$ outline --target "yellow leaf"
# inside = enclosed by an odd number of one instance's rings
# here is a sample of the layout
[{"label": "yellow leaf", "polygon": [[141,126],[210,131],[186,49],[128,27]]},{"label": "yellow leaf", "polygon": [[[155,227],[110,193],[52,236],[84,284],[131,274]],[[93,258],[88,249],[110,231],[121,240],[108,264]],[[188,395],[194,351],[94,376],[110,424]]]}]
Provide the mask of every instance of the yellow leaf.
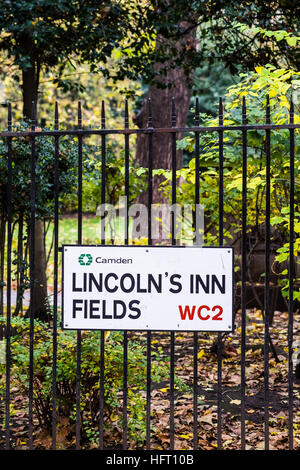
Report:
[{"label": "yellow leaf", "polygon": [[205,355],[205,351],[206,350],[202,349],[198,352],[197,358],[200,359]]},{"label": "yellow leaf", "polygon": [[276,96],[277,95],[277,91],[275,89],[271,89],[269,93],[269,97],[271,98]]},{"label": "yellow leaf", "polygon": [[187,440],[191,438],[192,436],[193,438],[193,434],[189,433],[190,434],[183,434],[178,437],[180,437],[184,439],[188,439]]}]

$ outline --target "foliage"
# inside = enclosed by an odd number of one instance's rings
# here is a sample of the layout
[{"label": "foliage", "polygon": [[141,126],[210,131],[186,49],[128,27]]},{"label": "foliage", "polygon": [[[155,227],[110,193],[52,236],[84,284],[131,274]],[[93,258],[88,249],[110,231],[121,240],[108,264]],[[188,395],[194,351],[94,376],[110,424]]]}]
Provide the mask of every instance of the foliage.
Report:
[{"label": "foliage", "polygon": [[[223,96],[229,86],[233,85],[237,81],[234,76],[232,76],[228,69],[225,69],[223,63],[215,61],[212,65],[207,61],[195,70],[193,82],[193,96],[191,100],[191,106],[194,110],[196,97],[198,98],[200,112],[209,115],[216,115],[216,110],[214,106],[215,102],[217,101],[219,96]],[[194,121],[194,117],[191,112],[189,123],[192,127]]]},{"label": "foliage", "polygon": [[[57,70],[41,71],[39,85],[39,109],[38,116],[41,127],[54,127],[54,112],[55,102],[58,101],[59,119],[59,125],[61,129],[72,129],[77,123],[78,101],[81,100],[83,127],[99,128],[101,120],[101,99],[105,104],[106,128],[124,127],[124,97],[132,98],[128,100],[129,117],[137,111],[134,107],[136,99],[141,93],[141,86],[139,82],[126,79],[118,82],[118,87],[114,84],[112,79],[107,79],[100,74],[91,72],[88,64],[80,64],[74,56],[72,64],[66,63],[64,73],[65,80],[70,80],[70,87],[57,87]],[[17,72],[16,66],[10,62],[3,67],[1,77],[0,98],[1,102],[0,115],[1,128],[5,128],[7,121],[7,114],[6,103],[11,101],[12,105],[13,122],[22,120],[22,90],[15,83],[14,77]],[[110,136],[110,141],[122,142],[118,134]],[[0,56],[0,63],[4,61],[3,52]],[[113,67],[113,60],[108,61]]]},{"label": "foliage", "polygon": [[[108,145],[106,149],[105,179],[106,193],[106,203],[117,207],[120,199],[125,193],[125,152],[119,143],[114,142]],[[83,185],[83,211],[89,211],[96,212],[97,208],[101,203],[101,181],[102,173],[101,152],[98,147],[91,144],[88,148],[89,151],[84,162]],[[136,178],[136,169],[131,155],[130,154],[129,167],[129,188],[130,186],[129,204],[136,199],[139,193],[143,191],[145,187],[145,179],[141,174],[139,178]],[[77,209],[77,200],[73,192],[65,197],[64,202],[64,209]]]},{"label": "foliage", "polygon": [[[291,70],[277,69],[270,64],[265,67],[256,67],[255,73],[241,74],[241,82],[228,88],[224,112],[224,124],[233,126],[241,124],[242,98],[246,98],[248,123],[262,124],[266,122],[266,94],[270,96],[271,122],[277,124],[289,123],[290,97],[300,89],[299,74]],[[288,255],[286,243],[288,234],[287,213],[289,206],[289,130],[274,130],[271,134],[271,210],[273,217],[271,221],[274,225],[276,232],[280,234],[282,247],[277,262],[287,261]],[[233,243],[237,240],[241,229],[242,191],[243,180],[242,171],[242,134],[230,129],[224,133],[224,209],[225,237]],[[263,225],[265,220],[266,160],[266,133],[262,130],[249,130],[247,134],[247,223],[253,234]],[[207,220],[206,244],[217,243],[217,232],[215,228],[218,224],[219,184],[218,170],[219,166],[219,148],[218,137],[211,133],[200,135],[200,203],[204,205]],[[193,203],[195,178],[195,140],[193,135],[189,135],[179,143],[179,147],[190,153],[192,157],[187,167],[177,171],[177,176],[182,182],[177,189],[177,201],[182,204]],[[299,160],[295,160],[295,201],[299,200],[299,187],[298,182],[300,167]],[[171,172],[160,171],[166,178],[161,189],[168,195],[170,190]],[[214,126],[218,125],[218,120],[208,117],[203,125]],[[299,235],[299,212],[296,211],[295,233]],[[295,244],[295,256],[299,253],[299,237]],[[297,124],[300,121],[296,106],[294,120]],[[299,147],[296,141],[295,155]]]},{"label": "foliage", "polygon": [[[299,61],[298,51],[291,48],[289,42],[284,46],[278,43],[272,35],[265,37],[258,33],[249,39],[249,32],[235,26],[241,23],[249,27],[254,25],[258,28],[272,30],[283,30],[294,33],[298,30],[299,25],[298,2],[291,0],[287,2],[277,1],[258,2],[252,1],[240,2],[236,0],[230,2],[218,1],[210,3],[194,0],[187,2],[182,0],[139,2],[135,0],[114,2],[91,0],[87,2],[80,0],[69,2],[65,0],[17,0],[13,2],[5,0],[0,11],[0,48],[23,73],[34,68],[38,86],[40,71],[56,70],[55,84],[66,90],[81,90],[81,83],[69,76],[64,76],[65,68],[76,59],[81,63],[89,63],[93,72],[97,71],[116,80],[127,78],[135,80],[142,78],[146,84],[156,81],[158,63],[161,75],[166,72],[165,67],[183,67],[188,74],[207,58],[211,64],[220,60],[235,73],[240,65],[249,70],[257,63],[262,64],[270,62],[278,66],[282,58],[296,68]],[[190,28],[198,28],[198,47],[188,44],[182,51],[176,45]],[[157,38],[167,38],[171,47],[166,48]],[[17,70],[14,74],[16,80],[21,81]]]},{"label": "foliage", "polygon": [[105,64],[112,52],[125,37],[136,41],[136,47],[142,47],[145,40],[139,36],[141,29],[138,20],[144,26],[143,17],[144,7],[131,2],[112,2],[93,0],[87,2],[79,0],[70,2],[65,0],[19,0],[12,2],[8,0],[2,4],[0,16],[0,29],[2,33],[0,48],[15,58],[15,62],[21,70],[29,69],[34,65],[49,68],[59,65],[61,73],[65,65],[75,51],[81,61],[97,64],[101,62]]},{"label": "foliage", "polygon": [[[53,138],[48,136],[36,137],[36,163],[35,167],[36,181],[36,218],[53,219],[54,211],[54,183],[55,163],[54,159],[55,151]],[[13,217],[17,217],[21,212],[28,220],[30,216],[31,204],[30,194],[31,182],[31,169],[29,163],[31,156],[31,137],[14,137],[12,144],[12,188],[13,194],[12,205]],[[61,208],[77,209],[77,175],[78,145],[73,137],[61,137],[59,141],[59,195]],[[84,143],[83,152],[83,211],[95,211],[101,200],[101,152],[98,146]],[[107,145],[106,160],[106,191],[107,195],[106,202],[115,205],[124,193],[124,163],[125,159],[124,150],[117,149],[117,143]],[[0,199],[4,213],[6,209],[7,181],[8,176],[7,169],[8,159],[7,144],[4,139],[0,144]],[[130,162],[130,177],[131,199],[135,198],[139,192],[143,190],[143,179],[134,177],[134,168]],[[25,122],[15,126],[14,130],[23,131],[28,130],[28,126]]]},{"label": "foliage", "polygon": [[[296,70],[299,63],[299,52],[288,45],[278,45],[276,38],[270,36],[266,38],[262,35],[256,34],[255,39],[249,38],[249,32],[234,26],[242,23],[250,28],[254,25],[258,27],[270,30],[284,30],[296,33],[299,28],[299,7],[298,2],[291,0],[287,2],[277,1],[268,1],[264,2],[248,1],[241,2],[236,0],[228,2],[220,1],[213,2],[174,0],[150,2],[147,13],[147,23],[152,25],[152,33],[145,37],[145,64],[142,70],[142,78],[147,83],[155,82],[156,76],[155,72],[159,68],[161,75],[166,75],[167,68],[182,67],[188,75],[203,62],[207,61],[211,64],[221,61],[232,73],[236,73],[241,66],[244,70],[252,70],[255,65],[270,63],[279,66],[283,60]],[[119,76],[128,76],[128,65],[134,71],[137,65],[136,52],[132,46],[120,50]],[[187,31],[197,27],[197,46],[188,43],[184,48],[176,48],[176,42],[180,42]],[[168,48],[158,38],[167,38],[170,44]],[[151,40],[156,40],[155,47],[151,47]],[[159,66],[152,67],[152,63],[159,64]],[[165,83],[165,86],[172,86],[172,83]],[[163,86],[161,82],[158,86]]]},{"label": "foliage", "polygon": [[[99,332],[81,332],[81,407],[82,431],[83,446],[98,446],[99,438],[100,362],[100,337]],[[35,320],[34,333],[34,403],[36,416],[41,427],[51,429],[52,414],[53,342],[51,327],[47,324]],[[146,356],[146,339],[142,336],[130,339],[128,343],[128,437],[131,442],[141,445],[145,442],[145,390],[147,365]],[[118,430],[122,425],[122,403],[123,377],[123,332],[118,332],[105,333],[105,367],[104,410],[105,430],[113,435],[118,435]],[[58,421],[63,417],[69,417],[69,427],[71,430],[76,419],[75,397],[76,393],[76,364],[77,336],[75,331],[63,331],[58,327],[58,346],[56,370],[57,384],[57,403]],[[24,395],[28,395],[29,371],[29,319],[14,317],[11,324],[14,329],[14,335],[11,339],[12,369],[12,377],[13,381]],[[153,358],[151,374],[153,382],[159,383],[168,376],[169,371],[168,364],[162,361],[157,353]],[[1,322],[6,322],[2,317]],[[176,383],[180,387],[180,381]]]},{"label": "foliage", "polygon": [[[293,34],[289,31],[281,30],[269,30],[264,28],[258,27],[251,27],[250,32],[254,37],[258,34],[263,36],[265,38],[274,38],[277,43],[281,41],[286,41],[287,44],[293,48],[300,44],[300,37]],[[243,32],[245,31],[249,31],[249,29],[246,25],[242,24],[238,24],[235,26]]]},{"label": "foliage", "polygon": [[[246,396],[250,397],[246,418],[246,430],[245,437],[247,449],[260,450],[264,449],[264,409],[262,405],[266,380],[269,385],[271,398],[269,403],[270,449],[288,450],[289,404],[287,399],[288,363],[288,340],[287,335],[289,316],[287,312],[276,312],[271,331],[272,339],[276,347],[279,363],[271,353],[268,374],[264,373],[264,356],[262,348],[265,333],[261,310],[247,310],[246,335],[247,339],[246,386]],[[241,382],[241,337],[242,325],[241,314],[236,315],[236,330],[228,337],[223,349],[222,366],[223,411],[222,416],[222,445],[225,450],[240,450],[241,444]],[[205,332],[198,332],[198,375],[197,430],[199,450],[212,450],[217,448],[217,397],[218,367],[217,354],[212,352],[216,335]],[[193,359],[194,343],[194,333],[175,333],[175,376],[180,382],[175,385],[175,448],[189,451],[193,449],[194,402],[193,397],[194,363]],[[170,398],[168,361],[169,357],[170,333],[152,332],[152,359],[157,369],[166,371],[160,375],[164,382],[156,383],[152,382],[151,399],[151,449],[168,451],[170,447]],[[28,398],[27,391],[28,371],[24,372],[23,381],[20,385],[13,366],[11,377],[11,401],[10,405],[11,421],[11,448],[25,450],[28,445]],[[111,411],[105,404],[104,443],[106,448],[119,449],[122,445],[122,427],[121,423],[122,389],[118,394],[119,405]],[[73,417],[58,415],[57,430],[57,449],[65,449],[74,448],[75,436],[75,429]],[[98,429],[90,425],[89,418],[84,417],[83,426],[85,426],[83,448],[98,448]],[[137,421],[140,404],[144,414],[145,402],[145,393],[142,389],[141,398],[138,390],[134,390],[128,403],[130,408],[129,420],[134,417]],[[34,449],[51,449],[52,443],[51,434],[43,429],[34,427]],[[5,364],[0,364],[0,396],[1,412],[5,410]],[[294,449],[299,450],[300,412],[296,409],[293,417],[294,439]],[[129,449],[134,450],[146,447],[144,442],[141,446],[140,434],[136,434],[128,443]],[[294,331],[299,331],[300,321],[299,312],[294,314]],[[1,448],[5,446],[5,434],[1,431],[0,438]],[[137,365],[132,372],[146,375],[142,366],[139,370]],[[99,355],[99,343],[95,342],[94,356]],[[106,367],[110,368],[110,356],[105,354]],[[138,421],[144,432],[145,426],[145,419]],[[135,409],[133,404],[136,394],[139,404]],[[299,348],[295,343],[293,359]],[[134,338],[129,337],[128,349]],[[24,349],[24,354],[28,357],[30,351]],[[296,400],[299,396],[299,391],[295,388]],[[2,428],[4,431],[3,414],[1,413]],[[119,363],[122,368],[122,351]],[[20,336],[14,335],[14,340],[19,340]],[[113,339],[108,337],[105,342],[109,342]],[[59,335],[58,342],[59,349],[61,344]],[[73,395],[72,407],[76,401]],[[112,381],[112,394],[115,394]],[[5,346],[4,340],[0,345]],[[134,361],[133,356],[129,365]]]},{"label": "foliage", "polygon": [[[278,227],[281,231],[286,233],[286,239],[288,239],[288,234],[290,231],[290,206],[282,207],[280,215],[274,216],[271,220],[272,225]],[[294,268],[296,272],[296,278],[298,282],[299,280],[297,273],[297,263],[300,263],[299,257],[300,249],[300,213],[295,206],[295,217],[294,230],[295,236],[293,250],[294,250],[295,264]],[[288,262],[290,258],[290,245],[289,241],[282,245],[277,251],[276,262],[281,263]],[[282,293],[284,297],[289,298],[289,280],[287,277],[289,273],[289,268],[282,269],[281,275],[284,276],[284,279],[280,280],[282,287]],[[293,298],[300,301],[300,290],[295,288]],[[298,191],[296,191],[296,196],[297,198]]]},{"label": "foliage", "polygon": [[[15,219],[21,212],[25,219],[29,219],[31,207],[31,198],[30,194],[31,184],[31,168],[29,163],[31,156],[31,137],[15,137],[12,142],[12,212]],[[54,174],[55,170],[54,163],[54,139],[48,136],[36,137],[36,158],[35,163],[36,185],[36,214],[37,218],[49,218],[53,216],[54,212]],[[61,196],[71,191],[75,183],[76,179],[77,156],[76,147],[71,139],[62,138],[60,142],[59,157],[59,189]],[[0,197],[2,209],[5,213],[6,209],[8,170],[8,160],[7,143],[5,139],[0,142],[0,173],[1,177],[0,190]],[[14,126],[14,130],[23,131],[28,131],[28,123],[21,123]]]}]

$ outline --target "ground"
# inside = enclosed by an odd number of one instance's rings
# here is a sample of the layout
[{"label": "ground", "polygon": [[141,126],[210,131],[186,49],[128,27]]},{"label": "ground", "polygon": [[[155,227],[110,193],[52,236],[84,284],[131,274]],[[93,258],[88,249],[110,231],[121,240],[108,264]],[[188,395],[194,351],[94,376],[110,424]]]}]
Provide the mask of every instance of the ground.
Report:
[{"label": "ground", "polygon": [[[260,311],[248,311],[246,359],[246,423],[246,449],[264,449],[264,357],[262,349],[264,330]],[[288,449],[288,421],[289,411],[287,365],[287,313],[276,312],[271,334],[280,362],[276,363],[270,352],[270,371],[269,382],[270,392],[269,421],[270,449]],[[217,357],[214,350],[216,334],[208,333],[198,333],[198,384],[197,388],[198,402],[198,448],[208,450],[217,448]],[[224,350],[222,364],[222,448],[227,449],[241,449],[241,414],[240,314],[236,319],[236,331],[227,338]],[[177,333],[175,337],[175,375],[179,382],[175,381],[175,449],[193,450],[193,333]],[[152,418],[151,449],[168,449],[170,441],[170,420],[169,377],[165,380],[152,384],[151,403]],[[28,417],[23,397],[17,388],[12,388],[12,446],[19,449],[27,447]],[[58,435],[58,447],[63,448],[74,448],[74,428],[66,417],[59,420]],[[294,448],[300,450],[300,385],[294,381],[293,419],[294,441]],[[170,337],[169,333],[152,333],[152,353],[153,361],[157,361],[156,348],[162,355],[161,360],[168,360],[169,355]],[[110,448],[120,448],[122,444],[122,426],[113,423],[109,433],[104,425],[104,437],[105,445]],[[35,445],[39,448],[50,448],[51,442],[50,433],[35,426]],[[146,448],[132,437],[128,441],[129,449]],[[295,331],[299,331],[299,314],[295,318]],[[117,414],[122,414],[122,393],[120,392],[120,407]],[[137,335],[132,332],[129,336],[129,342]],[[4,432],[0,435],[3,446]],[[117,421],[117,417],[110,417]]]}]

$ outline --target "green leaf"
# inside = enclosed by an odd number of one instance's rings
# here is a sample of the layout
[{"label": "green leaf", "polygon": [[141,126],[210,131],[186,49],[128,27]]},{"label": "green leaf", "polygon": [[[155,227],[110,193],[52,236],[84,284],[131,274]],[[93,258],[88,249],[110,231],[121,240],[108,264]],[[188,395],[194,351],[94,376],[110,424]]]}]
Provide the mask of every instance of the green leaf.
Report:
[{"label": "green leaf", "polygon": [[289,254],[288,252],[286,253],[281,253],[281,254],[276,256],[276,261],[281,262],[285,261],[289,258]]}]

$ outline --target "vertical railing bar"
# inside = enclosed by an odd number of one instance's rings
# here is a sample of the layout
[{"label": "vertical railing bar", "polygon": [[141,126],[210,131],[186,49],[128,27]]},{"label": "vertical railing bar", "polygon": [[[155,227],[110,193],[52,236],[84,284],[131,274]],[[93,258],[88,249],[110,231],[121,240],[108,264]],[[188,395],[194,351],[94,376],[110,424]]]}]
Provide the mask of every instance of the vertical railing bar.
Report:
[{"label": "vertical railing bar", "polygon": [[[217,400],[218,404],[217,439],[217,445],[219,450],[223,449],[222,448],[222,348],[223,350],[222,334],[220,331],[218,334],[217,358],[218,364],[218,383]],[[223,244],[223,213],[224,205],[223,172],[224,167],[223,146],[223,131],[221,130],[218,132],[219,136],[219,243],[221,247]],[[221,96],[219,99],[219,126],[223,126],[223,104]]]},{"label": "vertical railing bar", "polygon": [[[295,264],[294,257],[294,216],[295,194],[295,129],[289,129],[290,141],[290,207],[289,222],[290,226],[289,243],[289,299],[288,310],[289,314],[288,319],[288,390],[289,416],[289,450],[293,450],[294,446],[293,439],[293,407],[294,403],[293,380],[293,318],[294,302],[293,298],[294,288]],[[290,124],[294,124],[294,107],[293,98],[292,96],[290,106]]]},{"label": "vertical railing bar", "polygon": [[[128,245],[129,241],[129,234],[128,229],[129,231],[128,222],[128,215],[129,193],[129,134],[125,134],[125,245]],[[129,128],[128,100],[125,100],[125,111],[124,128],[127,129]]]},{"label": "vertical railing bar", "polygon": [[128,332],[124,330],[123,343],[123,450],[127,450],[127,421],[128,415],[127,417],[128,395]]},{"label": "vertical railing bar", "polygon": [[[266,207],[265,228],[265,320],[264,343],[264,374],[265,396],[264,408],[265,428],[265,450],[269,450],[269,326],[270,304],[270,167],[271,163],[270,156],[270,131],[268,128],[266,131],[266,199],[265,203]],[[267,96],[266,109],[266,124],[271,124],[270,113],[270,105],[269,96]]]},{"label": "vertical railing bar", "polygon": [[[223,236],[224,228],[224,223],[223,219],[224,213],[224,131],[220,129],[219,134],[219,243],[221,247],[223,245],[223,241],[224,235]],[[223,126],[224,122],[224,118],[223,101],[221,97],[219,99],[219,126]]]},{"label": "vertical railing bar", "polygon": [[[80,448],[81,429],[81,413],[80,406],[81,396],[80,398],[81,390],[81,345],[81,330],[77,330],[77,345],[76,368],[76,449],[79,450]],[[77,230],[77,243],[78,245],[82,244],[82,136],[78,134],[78,200],[78,207]],[[82,130],[82,116],[81,103],[79,100],[78,105],[78,130]]]},{"label": "vertical railing bar", "polygon": [[193,339],[193,450],[198,450],[198,332],[194,330]]},{"label": "vertical railing bar", "polygon": [[170,338],[170,449],[174,451],[174,436],[175,432],[174,419],[174,376],[175,362],[174,358],[175,354],[175,335],[174,331],[171,331]]},{"label": "vertical railing bar", "polygon": [[99,449],[102,450],[104,449],[104,394],[105,372],[105,332],[103,329],[100,334],[100,393],[99,416]]},{"label": "vertical railing bar", "polygon": [[[147,366],[146,403],[146,449],[150,451],[151,445],[151,345],[152,335],[151,331],[147,331]],[[152,232],[151,228],[152,218],[152,208],[153,190],[152,186],[153,180],[153,166],[152,143],[152,133],[149,133],[148,136],[148,245],[151,246],[152,244]],[[153,126],[152,117],[152,113],[151,100],[149,97],[148,102],[148,127],[150,130]]]},{"label": "vertical railing bar", "polygon": [[151,331],[147,331],[147,381],[146,386],[147,390],[146,395],[147,393],[146,400],[146,449],[150,451],[151,445],[151,342],[152,338]]},{"label": "vertical railing bar", "polygon": [[[58,214],[59,198],[59,136],[55,136],[54,142],[55,146],[54,165],[54,289],[53,312],[53,351],[52,355],[53,359],[52,382],[52,449],[56,450],[56,437],[57,415],[57,306],[58,284],[58,250],[59,236],[58,227],[59,219],[58,221],[59,213]],[[54,129],[59,131],[58,104],[56,101],[55,106]]]},{"label": "vertical railing bar", "polygon": [[[5,254],[5,250],[4,248],[6,240],[6,229],[7,227],[6,222],[4,217],[2,217],[1,224],[1,233],[0,231],[1,243],[2,245],[0,251],[0,315],[3,316],[4,312],[4,285],[2,285],[2,284],[4,280],[4,274]],[[7,146],[9,145],[7,142]],[[8,143],[8,138],[7,141]]]},{"label": "vertical railing bar", "polygon": [[[35,214],[36,194],[35,171],[35,161],[36,157],[35,150],[35,137],[31,136],[31,179],[30,198],[31,202],[30,225],[30,308],[29,343],[29,435],[28,446],[31,451],[33,447],[33,391],[34,369],[34,292],[34,288],[35,280],[34,282],[35,258]],[[32,106],[32,110],[31,131],[35,132],[36,121],[35,104],[33,101]]]},{"label": "vertical railing bar", "polygon": [[[148,137],[148,244],[152,246],[152,211],[153,189],[152,185],[153,183],[153,166],[152,143],[152,138],[153,134],[149,132]],[[148,102],[148,129],[153,129],[152,113],[151,100],[149,97]]]},{"label": "vertical railing bar", "polygon": [[[100,334],[100,393],[99,416],[99,447],[102,451],[104,447],[104,397],[105,375],[105,333],[103,329]],[[101,200],[102,208],[106,201],[106,137],[104,133],[101,136]],[[101,221],[101,244],[104,245],[106,244],[105,235],[105,217],[103,214]],[[101,116],[101,128],[105,129],[106,125],[105,110],[105,105],[102,99]]]},{"label": "vertical railing bar", "polygon": [[[101,203],[102,205],[106,203],[106,135],[102,133],[101,138]],[[101,244],[105,246],[105,216],[103,215],[101,219]],[[105,129],[106,125],[105,108],[105,104],[102,99],[101,118],[101,129]]]},{"label": "vertical railing bar", "polygon": [[[12,137],[7,137],[8,161],[7,198],[7,307],[6,330],[6,370],[5,413],[5,448],[10,450],[10,411],[11,397],[10,395],[11,391],[10,384],[11,350],[11,256],[12,236],[11,232],[12,218]],[[8,132],[12,131],[12,120],[11,105],[9,102],[8,107]]]},{"label": "vertical railing bar", "polygon": [[[174,385],[175,363],[175,332],[171,330],[170,337],[170,449],[173,450],[174,448],[174,436],[175,432],[174,419]],[[171,136],[172,140],[172,163],[171,161],[172,169],[172,209],[171,213],[172,217],[171,233],[172,243],[173,246],[176,245],[176,209],[175,211],[176,203],[176,134],[174,131]],[[171,123],[171,127],[176,127],[176,114],[175,101],[172,97],[172,108]]]},{"label": "vertical railing bar", "polygon": [[3,216],[1,223],[1,231],[0,235],[1,237],[1,242],[3,245],[0,250],[0,277],[1,281],[0,290],[0,311],[1,316],[3,316],[4,310],[4,286],[2,283],[4,282],[4,278],[5,250],[3,247],[5,246],[6,238],[6,233],[7,225],[5,220]]},{"label": "vertical railing bar", "polygon": [[[198,449],[198,333],[199,332],[195,331],[193,341],[193,449],[196,450]],[[199,221],[198,214],[199,216],[200,192],[200,180],[199,182],[200,175],[199,160],[200,156],[199,147],[199,132],[195,132],[195,238],[197,244],[199,237],[199,229],[198,225]],[[198,96],[196,99],[195,114],[194,118],[195,126],[199,127],[200,122],[199,115],[199,101]]]},{"label": "vertical railing bar", "polygon": [[[78,133],[78,211],[77,226],[78,240],[78,244],[82,244],[82,135]],[[81,103],[79,100],[78,105],[78,130],[82,130],[82,114]]]},{"label": "vertical railing bar", "polygon": [[[127,450],[127,431],[128,409],[127,411],[128,403],[128,332],[124,330],[123,341],[124,339],[123,346],[123,450]],[[125,137],[125,245],[128,245],[129,241],[128,230],[128,215],[129,193],[129,135],[125,134],[124,139]],[[129,128],[129,123],[128,102],[126,98],[125,104],[124,128],[127,129]]]},{"label": "vertical railing bar", "polygon": [[[172,167],[172,207],[172,222],[171,229],[172,245],[176,245],[176,212],[175,208],[176,200],[176,167],[177,169],[176,160],[176,132],[171,133],[172,141],[172,159],[171,163]],[[172,108],[171,127],[176,127],[176,121],[177,119],[176,114],[175,101],[172,97]]]},{"label": "vertical railing bar", "polygon": [[[246,379],[245,357],[246,339],[246,282],[247,262],[246,258],[247,254],[247,131],[244,127],[242,131],[242,271],[242,286],[241,290],[242,298],[242,316],[241,339],[241,446],[242,450],[245,450],[245,401]],[[243,97],[242,112],[242,123],[245,127],[247,123],[247,114],[245,97]]]}]

